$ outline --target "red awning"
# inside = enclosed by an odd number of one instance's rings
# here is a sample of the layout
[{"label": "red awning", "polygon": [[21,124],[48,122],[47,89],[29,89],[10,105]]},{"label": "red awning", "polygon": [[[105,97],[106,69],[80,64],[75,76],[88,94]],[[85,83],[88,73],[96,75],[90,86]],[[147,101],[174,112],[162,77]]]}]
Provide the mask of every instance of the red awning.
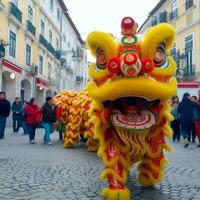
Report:
[{"label": "red awning", "polygon": [[184,82],[182,83],[178,83],[178,88],[199,88],[199,82]]},{"label": "red awning", "polygon": [[40,78],[37,78],[36,83],[37,81],[37,84],[41,85],[48,88],[49,86],[48,82]]},{"label": "red awning", "polygon": [[16,72],[21,74],[22,72],[22,68],[9,61],[5,59],[3,59],[2,64],[4,66]]}]

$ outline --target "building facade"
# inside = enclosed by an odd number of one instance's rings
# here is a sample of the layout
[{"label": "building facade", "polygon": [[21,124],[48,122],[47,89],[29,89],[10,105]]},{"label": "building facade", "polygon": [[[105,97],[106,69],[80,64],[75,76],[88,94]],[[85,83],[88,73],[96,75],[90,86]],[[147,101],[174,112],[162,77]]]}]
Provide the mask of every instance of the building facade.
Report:
[{"label": "building facade", "polygon": [[[20,96],[22,100],[30,100],[31,97],[36,97],[39,105],[44,103],[46,96],[53,96],[61,90],[66,89],[81,90],[85,85],[84,78],[76,78],[85,76],[82,69],[87,67],[85,54],[86,50],[85,45],[80,35],[68,13],[63,0],[6,0],[0,0],[0,49],[1,51],[5,50],[5,56],[0,51],[0,90],[5,91],[8,99],[12,102],[16,96]],[[83,56],[79,56],[81,51]],[[70,65],[70,70],[68,69]]]},{"label": "building facade", "polygon": [[182,99],[182,95],[184,92],[188,92],[193,95],[197,95],[197,91],[199,90],[200,76],[200,0],[160,0],[156,6],[151,10],[147,19],[139,29],[139,33],[143,34],[146,29],[159,23],[165,22],[169,23],[175,27],[176,31],[176,37],[174,45],[170,53],[173,57],[176,62],[177,66],[176,76],[178,80],[178,94]]}]

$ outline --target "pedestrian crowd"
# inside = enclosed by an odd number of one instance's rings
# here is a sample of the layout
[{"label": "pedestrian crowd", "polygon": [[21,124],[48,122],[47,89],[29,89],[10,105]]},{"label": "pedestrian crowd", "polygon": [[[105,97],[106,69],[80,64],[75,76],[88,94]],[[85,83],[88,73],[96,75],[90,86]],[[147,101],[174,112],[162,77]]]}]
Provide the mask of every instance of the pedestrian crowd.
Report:
[{"label": "pedestrian crowd", "polygon": [[[51,136],[51,132],[52,134],[57,123],[56,107],[53,102],[53,98],[52,97],[48,97],[47,96],[46,101],[42,107],[38,106],[35,98],[31,98],[29,102],[26,101],[22,102],[21,101],[19,97],[16,97],[14,102],[13,102],[11,106],[10,102],[6,99],[6,95],[5,92],[0,92],[0,139],[4,139],[4,135],[7,117],[8,119],[11,110],[12,112],[13,128],[13,132],[14,134],[18,132],[21,126],[23,129],[23,134],[29,136],[29,140],[30,144],[34,144],[35,142],[35,133],[37,128],[44,128],[44,132],[43,143],[45,144],[52,145]],[[62,139],[61,135],[59,139]]]},{"label": "pedestrian crowd", "polygon": [[[24,135],[28,135],[30,144],[35,144],[35,134],[37,128],[44,128],[44,132],[43,143],[45,144],[52,145],[51,137],[51,133],[53,133],[55,127],[60,127],[58,128],[59,134],[59,139],[62,140],[62,136],[63,130],[64,125],[58,122],[57,111],[57,107],[54,105],[52,97],[47,97],[45,102],[42,107],[38,106],[35,98],[31,98],[29,102],[25,101],[21,102],[20,98],[16,97],[14,102],[11,104],[6,98],[5,92],[0,92],[0,139],[4,139],[4,134],[6,125],[6,121],[9,116],[11,110],[12,110],[13,128],[13,134],[17,133],[22,126]],[[171,125],[173,132],[173,141],[180,141],[182,135],[184,142],[184,147],[186,147],[191,143],[189,142],[196,143],[198,138],[198,143],[197,147],[200,147],[200,90],[197,98],[196,96],[192,96],[188,93],[184,93],[181,103],[178,96],[173,96],[170,102],[172,109],[172,114],[174,118]]]},{"label": "pedestrian crowd", "polygon": [[184,93],[181,103],[179,100],[178,96],[176,96],[172,97],[170,104],[171,104],[172,110],[172,114],[174,118],[172,122],[171,121],[171,125],[173,132],[173,141],[180,141],[181,134],[184,140],[184,147],[189,147],[187,146],[191,143],[189,142],[196,143],[198,139],[198,143],[197,147],[200,147],[200,92],[199,90],[198,99],[197,96],[192,96],[191,97],[189,93]]}]

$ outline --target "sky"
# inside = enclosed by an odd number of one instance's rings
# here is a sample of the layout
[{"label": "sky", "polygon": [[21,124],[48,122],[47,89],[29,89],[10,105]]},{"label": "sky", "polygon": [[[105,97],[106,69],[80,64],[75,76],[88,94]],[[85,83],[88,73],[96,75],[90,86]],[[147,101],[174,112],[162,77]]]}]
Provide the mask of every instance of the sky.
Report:
[{"label": "sky", "polygon": [[[121,19],[126,16],[130,16],[141,26],[148,16],[148,14],[152,9],[158,2],[160,0],[64,0],[67,7],[69,11],[68,12],[82,37],[85,41],[88,34],[93,31],[102,31],[111,33],[116,36],[120,36],[120,27]],[[89,60],[91,59],[89,54]]]}]

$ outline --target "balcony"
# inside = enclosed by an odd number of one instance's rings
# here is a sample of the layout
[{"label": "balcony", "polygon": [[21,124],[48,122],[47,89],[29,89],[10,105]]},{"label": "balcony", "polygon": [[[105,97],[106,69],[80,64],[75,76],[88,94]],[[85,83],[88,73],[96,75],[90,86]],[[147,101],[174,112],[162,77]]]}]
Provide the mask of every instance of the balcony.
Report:
[{"label": "balcony", "polygon": [[47,49],[51,54],[55,56],[55,50],[50,43],[47,43]]},{"label": "balcony", "polygon": [[41,35],[39,37],[39,43],[43,45],[47,50],[48,48],[48,43],[46,39]]},{"label": "balcony", "polygon": [[187,10],[193,6],[194,4],[193,0],[186,0],[186,2],[185,7],[186,5],[185,9]]},{"label": "balcony", "polygon": [[82,82],[83,80],[83,76],[76,76],[76,82]]},{"label": "balcony", "polygon": [[12,14],[21,24],[22,22],[22,13],[14,3],[10,2],[10,14]]},{"label": "balcony", "polygon": [[59,51],[55,51],[55,57],[59,62],[61,58],[61,53]]},{"label": "balcony", "polygon": [[178,15],[178,9],[176,9],[169,14],[169,19],[171,20],[175,19]]},{"label": "balcony", "polygon": [[186,66],[183,71],[183,75],[184,77],[188,77],[195,76],[196,72],[195,74],[195,65],[190,65],[192,66]]},{"label": "balcony", "polygon": [[27,29],[31,34],[35,36],[36,32],[36,29],[33,25],[28,19],[27,21]]}]

